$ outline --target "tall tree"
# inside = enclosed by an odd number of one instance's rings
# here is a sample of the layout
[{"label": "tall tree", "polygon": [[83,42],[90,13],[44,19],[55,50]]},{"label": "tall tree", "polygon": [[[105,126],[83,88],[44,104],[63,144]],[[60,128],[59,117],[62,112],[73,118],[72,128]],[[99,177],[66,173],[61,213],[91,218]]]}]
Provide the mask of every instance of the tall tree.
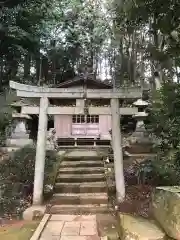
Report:
[{"label": "tall tree", "polygon": [[[132,29],[136,31],[136,37],[129,42],[128,38],[122,43],[123,47],[126,46],[123,52],[126,56],[130,49],[132,54],[134,46],[137,52],[136,56],[137,56],[136,62],[138,67],[136,68],[136,72],[140,75],[142,80],[142,75],[149,80],[155,80],[154,78],[158,76],[160,81],[165,81],[168,79],[174,80],[175,77],[179,78],[178,70],[179,66],[179,52],[180,48],[179,41],[179,25],[180,27],[179,8],[180,4],[179,0],[165,2],[161,0],[160,1],[152,0],[144,0],[146,1],[138,0],[134,1],[123,1],[123,6],[120,11],[117,7],[115,10],[115,24],[121,34],[121,39],[125,37],[125,33],[131,31],[131,38],[133,35]],[[143,68],[145,71],[145,76],[142,70]],[[128,55],[128,59],[133,57]],[[129,43],[132,45],[129,48]],[[128,71],[129,73],[130,75],[130,68]],[[133,55],[134,61],[135,59]]]}]

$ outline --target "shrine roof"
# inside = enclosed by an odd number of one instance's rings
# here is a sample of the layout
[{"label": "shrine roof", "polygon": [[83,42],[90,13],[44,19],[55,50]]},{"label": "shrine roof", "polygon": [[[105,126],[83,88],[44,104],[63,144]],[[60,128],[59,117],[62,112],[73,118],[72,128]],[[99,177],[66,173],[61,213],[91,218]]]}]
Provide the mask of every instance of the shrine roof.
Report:
[{"label": "shrine roof", "polygon": [[104,80],[104,81],[98,78],[96,78],[94,74],[89,74],[86,76],[82,74],[82,75],[77,76],[74,78],[63,82],[53,86],[53,87],[60,88],[66,88],[79,85],[87,85],[87,87],[90,86],[95,86],[99,88],[106,89],[111,89],[112,87],[112,83],[111,85],[110,81]]}]

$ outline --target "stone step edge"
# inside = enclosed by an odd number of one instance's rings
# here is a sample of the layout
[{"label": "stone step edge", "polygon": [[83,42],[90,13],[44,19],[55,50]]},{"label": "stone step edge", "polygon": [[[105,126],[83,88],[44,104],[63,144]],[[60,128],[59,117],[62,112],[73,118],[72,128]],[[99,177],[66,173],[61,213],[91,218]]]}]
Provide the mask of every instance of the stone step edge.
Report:
[{"label": "stone step edge", "polygon": [[98,199],[107,199],[108,197],[107,193],[106,192],[102,193],[104,192],[100,193],[55,193],[54,192],[53,197],[68,197],[82,199],[91,199],[89,198]]},{"label": "stone step edge", "polygon": [[88,161],[91,160],[99,160],[100,161],[104,158],[97,156],[65,156],[64,159],[70,161],[86,160]]},{"label": "stone step edge", "polygon": [[84,208],[99,207],[106,207],[110,204],[76,204],[78,205],[68,204],[69,205],[65,204],[57,204],[55,205],[50,206],[53,207],[61,207],[68,208],[72,207],[72,208],[76,207],[79,208],[83,207]]},{"label": "stone step edge", "polygon": [[69,183],[65,182],[67,183],[59,182],[55,183],[55,187],[58,186],[56,187],[61,187],[62,185],[62,187],[66,185],[69,186],[74,187],[72,186],[77,187],[92,187],[90,186],[94,187],[98,187],[107,186],[107,185],[106,181],[98,181],[100,182],[96,181],[98,182],[77,182],[71,183],[71,182]]},{"label": "stone step edge", "polygon": [[104,160],[100,159],[95,160],[97,159],[92,159],[88,160],[84,159],[80,158],[82,159],[72,160],[70,160],[65,158],[64,157],[62,162],[70,162],[74,163],[79,162],[88,162],[86,163],[95,162],[99,162],[103,163],[103,161]]},{"label": "stone step edge", "polygon": [[107,204],[79,204],[75,205],[71,204],[66,205],[64,204],[52,205],[49,210],[49,212],[53,211],[53,214],[63,213],[67,213],[68,212],[69,214],[73,212],[85,212],[87,211],[88,213],[95,212],[99,210],[100,211],[111,211],[112,209],[113,208],[108,206],[110,205],[106,203]]},{"label": "stone step edge", "polygon": [[73,167],[75,168],[71,167],[63,167],[59,168],[58,172],[75,171],[74,172],[82,171],[80,172],[87,171],[91,172],[96,171],[104,171],[104,167],[103,166],[101,167],[93,167],[89,168],[83,167]]},{"label": "stone step edge", "polygon": [[80,179],[87,178],[92,178],[101,177],[105,177],[105,174],[101,173],[97,174],[99,173],[95,174],[88,174],[90,173],[84,174],[70,174],[66,173],[68,174],[59,174],[58,173],[57,178],[82,178]]},{"label": "stone step edge", "polygon": [[60,165],[61,166],[63,166],[65,164],[71,165],[82,164],[90,165],[93,164],[97,164],[104,165],[103,161],[85,161],[81,160],[77,161],[69,161],[63,160]]},{"label": "stone step edge", "polygon": [[108,203],[108,198],[109,200],[107,193],[104,192],[103,194],[95,193],[91,194],[83,193],[78,194],[80,193],[75,194],[73,193],[57,193],[53,194],[52,198],[50,202],[55,205],[56,204],[63,204],[70,205],[74,204],[75,206],[78,204],[82,204],[80,205],[87,204],[104,204]]}]

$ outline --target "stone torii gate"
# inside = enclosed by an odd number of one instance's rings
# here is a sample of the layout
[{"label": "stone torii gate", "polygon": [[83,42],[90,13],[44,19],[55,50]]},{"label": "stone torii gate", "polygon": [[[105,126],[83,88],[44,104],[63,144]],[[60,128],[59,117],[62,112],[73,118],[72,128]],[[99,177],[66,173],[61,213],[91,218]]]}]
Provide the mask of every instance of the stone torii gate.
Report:
[{"label": "stone torii gate", "polygon": [[[83,88],[75,88],[71,89],[63,88],[53,88],[32,86],[23,84],[20,84],[10,80],[10,87],[16,90],[17,96],[21,97],[30,98],[40,98],[40,107],[26,106],[22,107],[21,114],[39,114],[38,134],[37,138],[36,155],[35,169],[34,182],[33,205],[41,205],[43,200],[43,193],[44,171],[45,162],[47,130],[48,114],[52,115],[61,114],[84,114],[85,110],[84,99],[85,94],[87,99],[110,99],[110,107],[88,107],[89,114],[107,114],[111,115],[112,119],[112,138],[114,157],[115,180],[116,184],[116,191],[117,201],[119,202],[123,201],[125,194],[125,188],[123,170],[123,156],[121,144],[120,115],[132,115],[138,112],[138,108],[119,108],[119,99],[137,99],[142,97],[142,90],[139,88],[129,87],[131,88],[123,88],[114,90],[110,89],[87,89],[85,93]],[[49,106],[49,99],[57,98],[61,99],[66,98],[76,99],[76,107],[67,107]]]}]

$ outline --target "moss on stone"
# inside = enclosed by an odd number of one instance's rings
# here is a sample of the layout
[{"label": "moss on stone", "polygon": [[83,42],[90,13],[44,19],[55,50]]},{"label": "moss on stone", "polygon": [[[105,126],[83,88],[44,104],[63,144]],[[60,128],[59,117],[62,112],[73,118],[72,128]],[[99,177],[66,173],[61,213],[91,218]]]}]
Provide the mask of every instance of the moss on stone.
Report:
[{"label": "moss on stone", "polygon": [[165,240],[166,238],[165,233],[152,221],[139,217],[132,216],[127,214],[119,214],[119,232],[122,240]]},{"label": "moss on stone", "polygon": [[180,198],[179,187],[159,187],[154,190],[154,191],[152,195],[152,206],[153,214],[155,218],[159,223],[168,235],[169,236],[175,239],[180,239]]}]

